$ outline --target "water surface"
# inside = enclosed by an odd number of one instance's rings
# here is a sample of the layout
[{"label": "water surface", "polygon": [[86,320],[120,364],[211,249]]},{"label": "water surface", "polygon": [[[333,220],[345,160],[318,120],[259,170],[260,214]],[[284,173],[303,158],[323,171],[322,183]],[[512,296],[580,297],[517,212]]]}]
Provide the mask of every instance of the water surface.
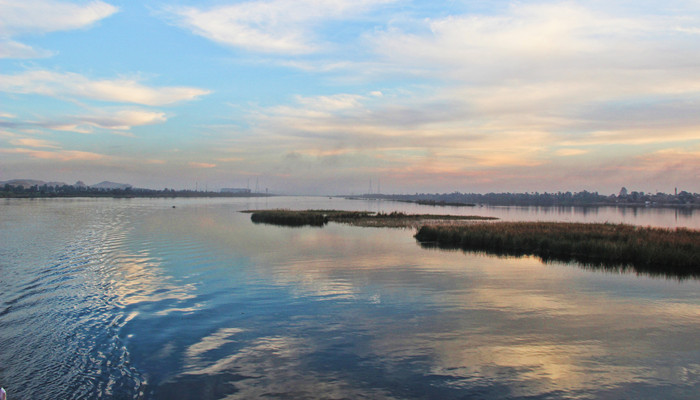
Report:
[{"label": "water surface", "polygon": [[323,228],[290,228],[254,224],[238,210],[257,208],[319,208],[494,215],[505,219],[610,221],[662,226],[699,226],[697,214],[662,210],[601,209],[584,213],[573,209],[503,208],[435,208],[402,203],[356,201],[321,198],[274,198],[266,199],[74,199],[7,200],[0,203],[0,385],[8,388],[12,399],[118,399],[357,398],[469,398],[514,399],[580,398],[692,399],[700,392],[700,282],[594,271],[560,263],[544,264],[534,258],[505,258],[461,252],[423,249],[414,241],[412,230],[367,228],[330,224]]}]

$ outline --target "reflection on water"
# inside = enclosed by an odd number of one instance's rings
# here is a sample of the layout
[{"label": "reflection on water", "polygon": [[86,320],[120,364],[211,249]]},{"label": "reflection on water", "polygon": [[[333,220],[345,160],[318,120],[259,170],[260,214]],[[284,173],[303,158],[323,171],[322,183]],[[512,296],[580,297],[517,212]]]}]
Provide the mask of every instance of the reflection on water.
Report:
[{"label": "reflection on water", "polygon": [[[333,224],[320,229],[255,225],[239,210],[265,207],[362,209],[373,211],[412,211],[413,204],[313,198],[273,198],[261,200],[234,199],[28,200],[0,202],[0,385],[8,388],[12,399],[143,399],[310,398],[579,398],[692,399],[700,392],[700,294],[698,280],[678,281],[611,272],[595,272],[557,263],[545,264],[534,258],[507,258],[423,249],[414,242],[412,230],[364,228]],[[543,219],[580,218],[576,210],[542,211],[481,207],[465,213]],[[668,227],[673,218],[666,213],[634,215],[588,210],[585,219],[617,218],[646,225],[655,220]],[[680,217],[685,226],[696,226],[698,217],[693,213]]]},{"label": "reflection on water", "polygon": [[[528,251],[520,249],[488,249],[484,250],[456,249],[455,245],[431,242],[418,242],[421,247],[428,250],[437,249],[444,251],[462,251],[466,253],[472,253],[485,254],[503,258],[508,257],[519,258],[526,255],[549,264],[569,264],[595,272],[606,272],[612,274],[633,274],[679,280],[700,279],[700,272],[693,261],[688,261],[685,266],[678,266],[665,257],[656,257],[662,261],[652,263],[641,256],[642,262],[647,260],[648,264],[623,263],[619,261],[612,261],[604,259],[597,254],[586,254],[580,253],[572,255],[564,254],[550,254],[544,255],[540,254],[534,255],[535,251]],[[687,252],[677,251],[671,255],[686,254],[690,256],[695,255],[693,251]]]}]

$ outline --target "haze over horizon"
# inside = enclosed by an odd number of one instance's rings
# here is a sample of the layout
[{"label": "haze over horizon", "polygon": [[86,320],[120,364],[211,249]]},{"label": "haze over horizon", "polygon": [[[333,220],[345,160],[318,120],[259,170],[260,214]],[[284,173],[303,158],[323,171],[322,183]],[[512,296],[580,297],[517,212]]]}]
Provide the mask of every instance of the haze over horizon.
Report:
[{"label": "haze over horizon", "polygon": [[121,182],[149,188],[239,187],[258,185],[280,194],[335,194],[366,193],[370,179],[384,193],[453,192],[597,191],[616,194],[622,185],[631,190],[672,193],[677,188],[700,193],[700,4],[697,0],[643,1],[450,1],[444,2],[385,0],[152,1],[148,2],[27,0],[20,2],[0,1],[0,181],[21,178],[49,181]]}]

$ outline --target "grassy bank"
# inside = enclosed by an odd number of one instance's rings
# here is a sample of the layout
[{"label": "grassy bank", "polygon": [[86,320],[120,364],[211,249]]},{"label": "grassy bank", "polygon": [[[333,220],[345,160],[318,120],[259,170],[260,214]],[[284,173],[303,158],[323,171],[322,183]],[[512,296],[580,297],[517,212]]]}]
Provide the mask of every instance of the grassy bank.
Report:
[{"label": "grassy bank", "polygon": [[685,229],[665,229],[613,224],[558,223],[540,222],[499,222],[490,224],[476,224],[456,226],[447,226],[437,225],[421,227],[414,237],[423,244],[449,248],[478,251],[504,255],[536,255],[544,260],[575,261],[588,265],[618,268],[622,266],[630,266],[638,271],[653,274],[673,274],[677,276],[700,276],[700,231]]},{"label": "grassy bank", "polygon": [[322,226],[330,222],[346,223],[358,226],[377,227],[415,227],[433,222],[444,222],[490,220],[497,219],[492,217],[443,215],[423,214],[407,214],[398,212],[386,213],[376,213],[365,211],[315,210],[289,210],[276,209],[272,210],[250,210],[244,211],[252,214],[250,219],[256,223],[263,223],[287,226]]}]

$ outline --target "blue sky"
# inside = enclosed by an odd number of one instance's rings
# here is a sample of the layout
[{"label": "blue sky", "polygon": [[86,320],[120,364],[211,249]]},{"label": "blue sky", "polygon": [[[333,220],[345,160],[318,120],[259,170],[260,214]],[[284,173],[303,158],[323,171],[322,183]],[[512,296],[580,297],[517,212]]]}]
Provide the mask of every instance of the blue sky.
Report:
[{"label": "blue sky", "polygon": [[611,194],[624,185],[633,190],[672,192],[674,187],[700,192],[700,4],[697,0],[549,2],[505,1],[300,0],[242,1],[0,1],[0,180],[19,178],[95,183],[105,179],[151,188],[239,187],[255,181],[277,193],[345,194],[367,192],[369,180],[380,181],[384,193],[593,190]]}]

